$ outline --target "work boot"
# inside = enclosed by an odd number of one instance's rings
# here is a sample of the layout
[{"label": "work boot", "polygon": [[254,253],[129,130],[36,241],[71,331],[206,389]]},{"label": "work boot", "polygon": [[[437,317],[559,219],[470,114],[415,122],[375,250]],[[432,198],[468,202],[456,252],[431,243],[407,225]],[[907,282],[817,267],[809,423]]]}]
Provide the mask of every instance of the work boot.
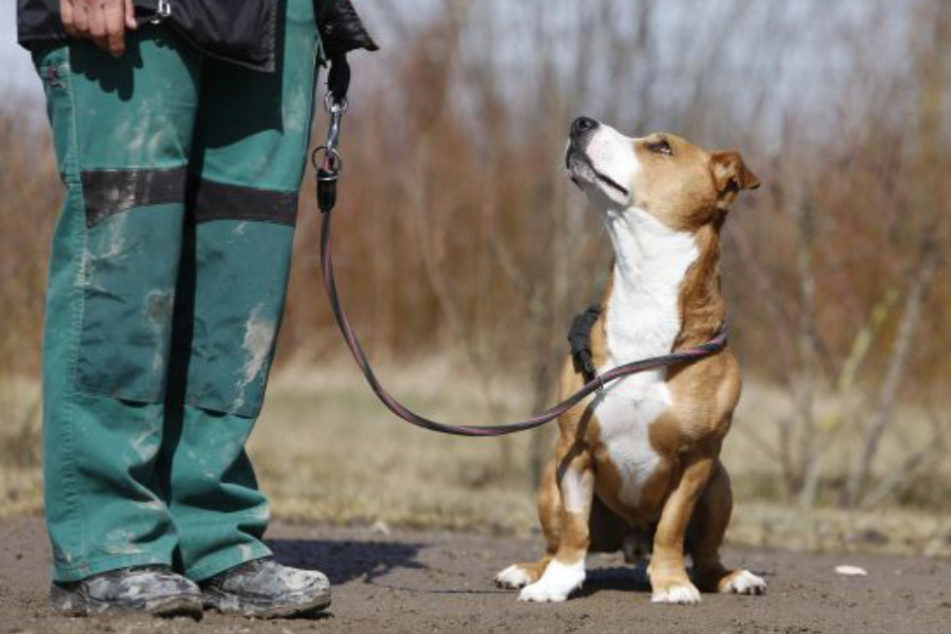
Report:
[{"label": "work boot", "polygon": [[192,581],[174,572],[168,565],[147,565],[119,569],[97,574],[75,582],[53,582],[50,592],[50,601],[53,609],[74,616],[99,615],[141,612],[162,617],[188,616],[200,621],[203,611],[200,588]]},{"label": "work boot", "polygon": [[326,576],[320,572],[293,568],[279,564],[270,556],[233,567],[203,582],[202,587],[205,607],[215,609],[223,613],[236,613],[247,617],[262,618],[294,617],[314,615],[329,606],[331,602],[330,584]]}]

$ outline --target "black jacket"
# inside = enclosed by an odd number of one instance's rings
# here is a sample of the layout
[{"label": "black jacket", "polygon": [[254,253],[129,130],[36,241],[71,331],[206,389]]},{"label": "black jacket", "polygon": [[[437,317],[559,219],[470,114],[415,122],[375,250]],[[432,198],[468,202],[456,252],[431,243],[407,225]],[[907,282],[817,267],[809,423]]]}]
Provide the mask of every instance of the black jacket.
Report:
[{"label": "black jacket", "polygon": [[[164,0],[170,9],[166,21],[194,45],[207,54],[259,70],[273,71],[275,67],[278,22],[281,18],[282,0]],[[314,0],[317,23],[326,57],[331,60],[353,49],[377,50],[377,46],[365,29],[350,0]],[[61,24],[58,0],[18,0],[18,42],[25,47],[61,40],[66,37]],[[157,17],[159,0],[132,0],[140,20]]]}]

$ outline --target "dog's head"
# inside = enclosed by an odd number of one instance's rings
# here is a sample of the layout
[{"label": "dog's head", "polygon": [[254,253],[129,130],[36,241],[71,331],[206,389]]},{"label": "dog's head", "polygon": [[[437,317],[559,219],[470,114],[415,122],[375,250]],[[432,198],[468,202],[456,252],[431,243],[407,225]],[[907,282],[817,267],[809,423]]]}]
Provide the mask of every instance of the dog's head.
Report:
[{"label": "dog's head", "polygon": [[581,116],[572,123],[565,160],[570,178],[609,219],[634,208],[648,212],[669,228],[681,231],[691,231],[722,218],[741,190],[758,188],[760,180],[746,167],[738,152],[709,152],[675,135],[660,133],[640,138],[626,137],[611,127]]}]

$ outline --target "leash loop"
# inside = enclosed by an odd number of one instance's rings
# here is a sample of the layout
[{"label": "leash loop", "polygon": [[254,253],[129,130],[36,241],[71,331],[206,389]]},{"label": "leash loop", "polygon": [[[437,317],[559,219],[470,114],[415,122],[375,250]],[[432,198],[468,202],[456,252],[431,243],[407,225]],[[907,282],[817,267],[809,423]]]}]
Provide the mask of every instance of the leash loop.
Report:
[{"label": "leash loop", "polygon": [[321,230],[321,266],[324,286],[338,327],[361,372],[378,398],[392,413],[409,423],[428,430],[451,435],[474,437],[493,437],[525,431],[541,426],[557,418],[583,402],[589,396],[604,389],[607,384],[632,374],[661,369],[694,362],[722,351],[727,346],[728,336],[725,327],[720,329],[712,339],[705,343],[689,349],[676,351],[669,354],[640,360],[618,366],[600,374],[583,385],[578,391],[552,407],[523,421],[509,424],[487,426],[471,425],[451,425],[426,418],[409,409],[387,391],[376,375],[342,307],[334,274],[331,240],[332,209],[328,209],[323,215]]}]

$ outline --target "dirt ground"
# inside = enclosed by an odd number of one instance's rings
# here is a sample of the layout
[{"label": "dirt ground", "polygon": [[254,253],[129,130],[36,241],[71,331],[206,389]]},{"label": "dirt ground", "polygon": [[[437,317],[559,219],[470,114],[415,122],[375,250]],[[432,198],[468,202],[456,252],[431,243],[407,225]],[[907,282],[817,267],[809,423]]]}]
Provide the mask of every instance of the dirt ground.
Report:
[{"label": "dirt ground", "polygon": [[[157,621],[146,619],[70,619],[54,616],[46,605],[48,552],[42,520],[35,518],[10,518],[0,522],[0,632],[226,633],[363,632],[540,632],[624,632],[836,634],[862,633],[945,634],[951,631],[951,561],[930,558],[874,555],[816,555],[764,550],[730,549],[725,553],[728,564],[745,566],[767,578],[770,591],[763,597],[705,595],[700,606],[652,606],[644,577],[615,556],[591,556],[589,578],[581,595],[561,605],[530,605],[517,602],[513,592],[497,590],[490,581],[496,571],[514,561],[536,556],[541,540],[452,533],[400,531],[392,532],[280,524],[274,525],[268,537],[279,558],[286,563],[323,569],[334,583],[334,602],[327,616],[316,620],[251,621],[209,614],[199,625],[189,620]],[[845,562],[868,570],[866,578],[836,575],[834,567]]]}]

